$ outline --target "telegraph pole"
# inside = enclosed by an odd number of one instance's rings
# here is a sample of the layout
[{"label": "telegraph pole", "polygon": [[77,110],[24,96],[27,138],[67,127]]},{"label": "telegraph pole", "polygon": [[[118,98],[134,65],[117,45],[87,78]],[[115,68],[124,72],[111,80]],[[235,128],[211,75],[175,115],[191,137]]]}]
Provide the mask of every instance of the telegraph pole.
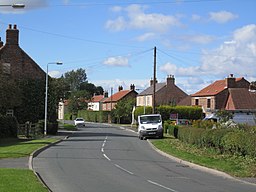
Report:
[{"label": "telegraph pole", "polygon": [[156,88],[156,47],[154,47],[154,63],[153,78],[153,96],[152,100],[153,98],[152,105],[152,109],[153,107],[152,111],[153,115],[156,111],[155,110],[156,100],[155,96]]}]

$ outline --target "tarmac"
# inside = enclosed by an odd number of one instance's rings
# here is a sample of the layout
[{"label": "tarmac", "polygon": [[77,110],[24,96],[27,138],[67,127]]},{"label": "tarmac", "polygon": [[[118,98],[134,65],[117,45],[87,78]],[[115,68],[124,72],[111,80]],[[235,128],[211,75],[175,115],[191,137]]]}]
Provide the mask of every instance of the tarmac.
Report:
[{"label": "tarmac", "polygon": [[[60,140],[47,146],[41,148],[33,152],[30,156],[18,158],[6,158],[0,159],[0,168],[4,168],[25,169],[29,169],[33,170],[33,157],[34,157],[44,150],[53,145],[67,138],[69,138],[67,137],[73,133],[74,132],[68,131],[60,131],[57,136],[50,136],[52,137],[59,138]],[[149,142],[152,148],[161,154],[177,162],[187,165],[192,168],[201,170],[202,171],[210,172],[210,173],[224,177],[231,178],[235,180],[238,180],[249,184],[256,185],[256,177],[250,178],[241,178],[233,177],[223,172],[208,168],[185,161],[182,160],[165,153],[157,149]],[[136,132],[127,126],[121,128]]]}]

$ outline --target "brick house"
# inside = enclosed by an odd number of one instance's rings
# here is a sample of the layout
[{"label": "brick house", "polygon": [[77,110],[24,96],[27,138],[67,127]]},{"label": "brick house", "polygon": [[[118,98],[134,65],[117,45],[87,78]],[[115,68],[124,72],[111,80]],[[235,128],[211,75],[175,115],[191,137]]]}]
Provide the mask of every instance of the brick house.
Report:
[{"label": "brick house", "polygon": [[[171,75],[167,77],[166,82],[160,83],[156,82],[155,95],[156,106],[163,105],[175,105],[178,103],[187,96],[187,94],[177,86],[175,84],[175,79],[173,75]],[[136,99],[136,106],[152,106],[153,104],[153,80],[150,81],[150,86],[139,94],[138,95]]]},{"label": "brick house", "polygon": [[19,43],[19,30],[18,30],[16,25],[11,26],[13,25],[10,24],[8,29],[6,31],[6,43],[4,44],[0,38],[0,69],[3,75],[10,77],[9,78],[16,79],[29,78],[27,77],[34,79],[44,79],[45,77],[45,73],[33,59],[24,51],[20,48]]},{"label": "brick house", "polygon": [[[9,26],[7,30],[6,31],[6,40],[5,45],[1,38],[0,39],[0,77],[4,79],[8,82],[9,81],[15,82],[15,83],[20,80],[27,79],[42,80],[44,81],[46,73],[42,70],[39,66],[19,45],[19,30],[17,29],[17,25],[13,25],[13,27],[10,23]],[[14,110],[11,106],[10,109],[7,109],[7,113],[10,115],[14,115]],[[14,95],[12,97],[8,98],[11,102],[11,100],[16,100],[18,96]]]},{"label": "brick house", "polygon": [[112,95],[106,99],[102,102],[102,110],[105,111],[110,111],[116,107],[114,106],[118,103],[117,102],[123,99],[130,98],[136,98],[137,94],[139,94],[135,91],[135,87],[136,86],[132,85],[130,86],[130,90],[123,90],[123,87],[121,86],[118,87],[118,92]]},{"label": "brick house", "polygon": [[194,105],[202,106],[203,111],[207,117],[213,114],[218,110],[224,109],[229,111],[233,113],[235,118],[247,118],[243,115],[250,115],[250,116],[256,112],[256,94],[255,90],[250,89],[250,82],[243,78],[245,77],[235,78],[232,73],[231,75],[223,80],[218,80],[194,94],[191,95],[191,104]]}]

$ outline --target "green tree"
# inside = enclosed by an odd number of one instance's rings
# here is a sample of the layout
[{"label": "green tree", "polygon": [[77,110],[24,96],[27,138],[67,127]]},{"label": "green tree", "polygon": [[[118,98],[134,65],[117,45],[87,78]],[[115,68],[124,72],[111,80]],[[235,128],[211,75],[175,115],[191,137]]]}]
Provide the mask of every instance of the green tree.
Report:
[{"label": "green tree", "polygon": [[81,84],[82,83],[87,81],[87,75],[84,69],[80,68],[75,71],[73,70],[65,73],[64,76],[66,82],[70,87],[70,91],[74,91],[79,89]]},{"label": "green tree", "polygon": [[127,122],[128,120],[129,124],[131,122],[131,118],[133,106],[134,106],[136,101],[135,98],[127,98],[119,101],[118,102],[115,106],[115,108],[112,112],[112,115],[116,118],[118,123]]}]

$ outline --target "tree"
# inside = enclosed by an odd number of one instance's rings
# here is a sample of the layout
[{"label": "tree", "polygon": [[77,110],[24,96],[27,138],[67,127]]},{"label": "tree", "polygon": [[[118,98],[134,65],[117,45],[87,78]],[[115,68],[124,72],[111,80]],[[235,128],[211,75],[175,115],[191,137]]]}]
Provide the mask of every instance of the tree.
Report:
[{"label": "tree", "polygon": [[80,90],[86,90],[88,95],[87,94],[87,99],[90,99],[94,94],[97,95],[102,95],[103,93],[103,88],[100,86],[96,87],[94,84],[86,82],[84,82],[80,84]]},{"label": "tree", "polygon": [[115,108],[112,112],[113,115],[116,119],[117,117],[117,122],[120,123],[124,121],[129,121],[129,123],[131,122],[131,118],[133,106],[135,105],[135,98],[127,98],[125,99],[119,100],[115,106]]},{"label": "tree", "polygon": [[86,73],[84,69],[81,68],[75,71],[73,69],[72,71],[68,72],[65,73],[64,76],[66,82],[70,87],[70,91],[73,91],[78,90],[81,84],[82,83],[87,81],[87,77]]}]

